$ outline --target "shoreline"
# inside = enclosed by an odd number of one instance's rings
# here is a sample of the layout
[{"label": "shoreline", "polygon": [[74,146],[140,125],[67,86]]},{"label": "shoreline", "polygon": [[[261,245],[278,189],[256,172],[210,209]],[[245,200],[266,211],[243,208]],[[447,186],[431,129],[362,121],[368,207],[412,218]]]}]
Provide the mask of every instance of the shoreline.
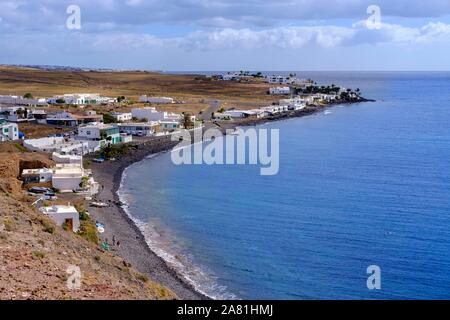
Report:
[{"label": "shoreline", "polygon": [[149,247],[142,232],[121,205],[119,192],[123,174],[126,168],[133,164],[143,160],[150,155],[169,150],[178,143],[171,142],[169,137],[162,137],[141,144],[130,153],[114,161],[108,161],[101,164],[92,163],[90,167],[92,169],[95,180],[102,186],[94,198],[110,205],[105,208],[97,208],[89,206],[88,210],[92,217],[105,225],[105,233],[100,235],[101,239],[108,239],[110,244],[114,234],[116,241],[120,241],[120,246],[112,246],[111,249],[129,263],[137,270],[157,282],[163,285],[173,292],[179,299],[200,300],[211,299],[199,292],[180,274],[170,266]]},{"label": "shoreline", "polygon": [[[179,143],[171,141],[169,136],[140,139],[131,144],[133,148],[126,154],[113,161],[107,161],[101,164],[95,163],[90,164],[95,179],[101,186],[99,192],[95,197],[96,200],[110,204],[108,208],[96,208],[88,206],[88,210],[94,219],[105,225],[105,233],[101,235],[101,239],[107,239],[111,242],[113,236],[121,243],[119,247],[113,245],[112,250],[132,265],[135,269],[148,276],[154,281],[158,282],[170,289],[179,299],[192,300],[212,299],[198,290],[179,272],[155,252],[151,249],[139,227],[126,210],[122,206],[119,193],[124,172],[128,167],[158,153],[169,151]],[[341,104],[352,104],[373,101],[365,99],[357,102],[347,102],[322,105],[289,112],[267,118],[255,119],[245,119],[224,123],[208,124],[225,132],[228,129],[235,129],[242,126],[254,126],[270,122],[311,115]],[[94,155],[86,158],[93,159]]]}]

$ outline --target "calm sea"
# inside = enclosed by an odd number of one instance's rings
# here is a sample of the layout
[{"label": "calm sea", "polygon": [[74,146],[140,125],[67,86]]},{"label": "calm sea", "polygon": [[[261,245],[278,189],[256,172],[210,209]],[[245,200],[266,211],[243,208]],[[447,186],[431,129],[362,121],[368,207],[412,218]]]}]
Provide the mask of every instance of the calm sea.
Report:
[{"label": "calm sea", "polygon": [[[259,176],[259,166],[173,166],[168,152],[132,165],[125,173],[120,194],[129,205],[128,210],[141,228],[152,248],[182,272],[202,291],[214,297],[228,298],[277,299],[385,299],[450,298],[450,73],[352,73],[298,72],[299,76],[313,78],[320,83],[341,85],[361,89],[365,97],[377,99],[377,102],[335,107],[326,112],[306,117],[271,123],[263,127],[280,129],[280,170],[277,176]],[[381,269],[381,290],[368,291],[366,270],[369,265],[378,265]]]}]

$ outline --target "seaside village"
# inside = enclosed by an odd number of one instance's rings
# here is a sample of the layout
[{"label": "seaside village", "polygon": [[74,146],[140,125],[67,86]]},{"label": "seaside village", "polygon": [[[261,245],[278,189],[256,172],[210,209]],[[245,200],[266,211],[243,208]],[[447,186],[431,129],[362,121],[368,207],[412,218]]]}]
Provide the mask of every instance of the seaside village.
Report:
[{"label": "seaside village", "polygon": [[[160,110],[163,106],[183,103],[172,98],[143,95],[139,97],[138,107],[132,107],[126,111],[113,111],[100,114],[93,110],[95,106],[129,106],[125,97],[114,98],[106,97],[96,94],[72,93],[46,98],[34,98],[30,93],[24,96],[0,95],[0,141],[18,141],[22,147],[32,151],[48,154],[55,164],[53,167],[47,167],[23,169],[19,176],[25,186],[30,186],[27,190],[36,200],[33,204],[44,214],[54,220],[57,224],[75,232],[80,229],[80,212],[70,204],[54,204],[60,195],[67,193],[75,193],[83,195],[86,200],[93,199],[100,186],[93,179],[92,171],[84,166],[83,156],[93,153],[100,154],[93,162],[101,162],[115,159],[106,159],[100,155],[101,151],[112,146],[118,146],[131,143],[135,140],[150,139],[154,137],[168,135],[185,128],[190,129],[204,125],[205,121],[219,122],[247,118],[261,119],[289,112],[296,112],[311,105],[324,104],[351,99],[359,99],[359,89],[355,92],[332,85],[328,87],[318,86],[311,80],[302,80],[293,75],[287,76],[276,75],[265,77],[264,81],[268,84],[268,94],[279,100],[278,103],[246,110],[218,107],[211,115],[211,119],[199,119],[187,113],[174,113]],[[43,130],[47,128],[64,128],[60,133],[37,138],[29,137],[18,128],[25,124],[33,124]],[[248,77],[263,77],[259,74],[255,75],[240,72],[209,76],[212,80],[245,82]],[[107,204],[91,202],[92,206],[104,206]],[[97,224],[97,228],[101,231],[104,226]]]}]

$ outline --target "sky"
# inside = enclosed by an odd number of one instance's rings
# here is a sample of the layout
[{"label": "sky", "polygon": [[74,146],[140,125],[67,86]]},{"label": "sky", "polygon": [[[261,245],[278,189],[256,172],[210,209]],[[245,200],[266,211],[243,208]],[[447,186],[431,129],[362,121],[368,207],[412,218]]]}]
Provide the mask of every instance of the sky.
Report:
[{"label": "sky", "polygon": [[243,0],[0,0],[0,64],[57,65],[97,68],[132,69],[175,71],[223,71],[242,70],[263,71],[340,70],[417,71],[450,71],[450,0]]}]

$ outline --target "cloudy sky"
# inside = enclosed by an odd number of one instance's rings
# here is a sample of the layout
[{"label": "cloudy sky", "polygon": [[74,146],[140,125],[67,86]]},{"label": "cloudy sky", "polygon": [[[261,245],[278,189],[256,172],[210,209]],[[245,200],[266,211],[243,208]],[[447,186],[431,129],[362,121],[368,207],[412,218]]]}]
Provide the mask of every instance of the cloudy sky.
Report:
[{"label": "cloudy sky", "polygon": [[[0,0],[0,64],[39,64],[157,70],[308,70],[450,70],[450,0],[242,0]],[[70,5],[79,6],[81,15],[81,29],[67,28],[67,22],[71,27],[76,20],[67,10]],[[382,20],[376,20],[368,8],[372,5],[379,6]]]}]

